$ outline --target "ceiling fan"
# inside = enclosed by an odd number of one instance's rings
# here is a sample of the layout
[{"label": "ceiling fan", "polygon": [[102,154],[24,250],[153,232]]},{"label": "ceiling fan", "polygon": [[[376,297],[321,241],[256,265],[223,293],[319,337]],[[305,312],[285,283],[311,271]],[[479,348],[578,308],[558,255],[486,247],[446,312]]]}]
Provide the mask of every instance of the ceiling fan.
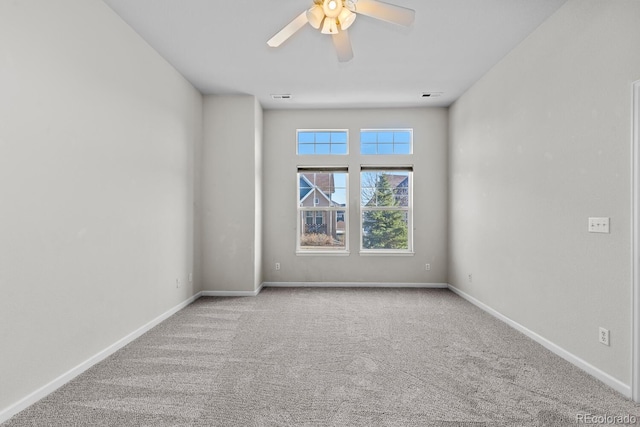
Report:
[{"label": "ceiling fan", "polygon": [[392,23],[408,27],[414,22],[415,10],[375,0],[314,0],[314,5],[309,9],[303,12],[270,39],[267,43],[270,47],[278,47],[304,26],[308,23],[315,29],[321,29],[321,33],[331,35],[340,62],[347,62],[353,58],[353,51],[347,29],[352,25],[356,18],[356,14],[361,14]]}]

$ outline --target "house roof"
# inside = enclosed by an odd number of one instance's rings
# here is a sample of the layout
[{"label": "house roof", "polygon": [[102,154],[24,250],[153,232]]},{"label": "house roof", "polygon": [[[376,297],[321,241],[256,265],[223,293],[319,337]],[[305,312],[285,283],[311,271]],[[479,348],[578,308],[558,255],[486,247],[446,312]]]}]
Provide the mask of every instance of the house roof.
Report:
[{"label": "house roof", "polygon": [[327,195],[333,194],[335,185],[334,180],[334,173],[305,173],[304,176],[313,184]]},{"label": "house roof", "polygon": [[[300,193],[299,195],[301,203],[303,201],[313,193],[317,191],[321,195],[328,200],[330,204],[334,204],[331,198],[331,195],[334,191],[334,182],[333,173],[302,173],[300,179]],[[304,184],[309,186],[302,185]]]},{"label": "house roof", "polygon": [[385,176],[387,180],[392,188],[396,188],[408,180],[408,176],[404,175],[385,174]]},{"label": "house roof", "polygon": [[326,196],[330,198],[330,196],[335,190],[334,176],[333,173],[304,173],[302,174],[312,186],[314,186],[323,192]]}]

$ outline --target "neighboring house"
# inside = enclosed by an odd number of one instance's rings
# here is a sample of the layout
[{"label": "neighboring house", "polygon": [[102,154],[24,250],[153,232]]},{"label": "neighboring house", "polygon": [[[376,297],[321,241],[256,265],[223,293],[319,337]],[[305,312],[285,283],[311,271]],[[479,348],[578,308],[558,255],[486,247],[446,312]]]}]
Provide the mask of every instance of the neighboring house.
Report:
[{"label": "neighboring house", "polygon": [[405,175],[399,175],[385,174],[385,176],[390,185],[394,195],[397,205],[405,207],[409,205],[408,194],[409,181],[409,177]]},{"label": "neighboring house", "polygon": [[[385,172],[384,176],[388,182],[392,190],[395,199],[398,207],[399,206],[405,207],[409,205],[408,193],[409,183],[409,177],[406,175],[402,175],[386,174]],[[375,206],[377,203],[373,200],[375,193],[375,188],[371,188],[371,193],[370,200],[366,204],[366,206]],[[372,186],[376,184],[372,184]]]},{"label": "neighboring house", "polygon": [[[333,173],[308,173],[300,175],[300,182],[299,186],[300,190],[299,199],[300,206],[305,207],[330,207],[343,206],[345,205],[333,201],[331,197],[335,188]],[[310,210],[304,210],[305,217],[303,222],[304,226],[303,233],[313,233],[330,235],[336,239],[342,240],[345,230],[344,211]]]}]

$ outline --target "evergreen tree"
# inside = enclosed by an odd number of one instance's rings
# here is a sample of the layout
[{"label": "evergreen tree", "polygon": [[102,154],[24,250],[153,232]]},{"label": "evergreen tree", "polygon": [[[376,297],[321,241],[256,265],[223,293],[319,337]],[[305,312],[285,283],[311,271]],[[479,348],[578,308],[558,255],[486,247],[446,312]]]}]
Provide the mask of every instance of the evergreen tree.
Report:
[{"label": "evergreen tree", "polygon": [[[405,212],[398,210],[366,210],[363,215],[363,245],[365,249],[408,249],[408,242],[407,225],[405,221]],[[378,206],[385,207],[398,206],[397,200],[394,196],[393,190],[385,174],[379,174],[370,203]]]}]

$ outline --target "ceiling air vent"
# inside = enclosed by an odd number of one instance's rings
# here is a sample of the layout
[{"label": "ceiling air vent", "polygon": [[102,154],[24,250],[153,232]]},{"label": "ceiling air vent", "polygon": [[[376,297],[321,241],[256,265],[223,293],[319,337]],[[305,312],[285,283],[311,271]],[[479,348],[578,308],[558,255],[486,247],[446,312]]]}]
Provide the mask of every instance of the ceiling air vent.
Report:
[{"label": "ceiling air vent", "polygon": [[439,97],[444,93],[442,92],[422,92],[420,96],[422,98],[434,98]]},{"label": "ceiling air vent", "polygon": [[271,94],[272,99],[277,100],[288,100],[292,98],[291,94]]}]

